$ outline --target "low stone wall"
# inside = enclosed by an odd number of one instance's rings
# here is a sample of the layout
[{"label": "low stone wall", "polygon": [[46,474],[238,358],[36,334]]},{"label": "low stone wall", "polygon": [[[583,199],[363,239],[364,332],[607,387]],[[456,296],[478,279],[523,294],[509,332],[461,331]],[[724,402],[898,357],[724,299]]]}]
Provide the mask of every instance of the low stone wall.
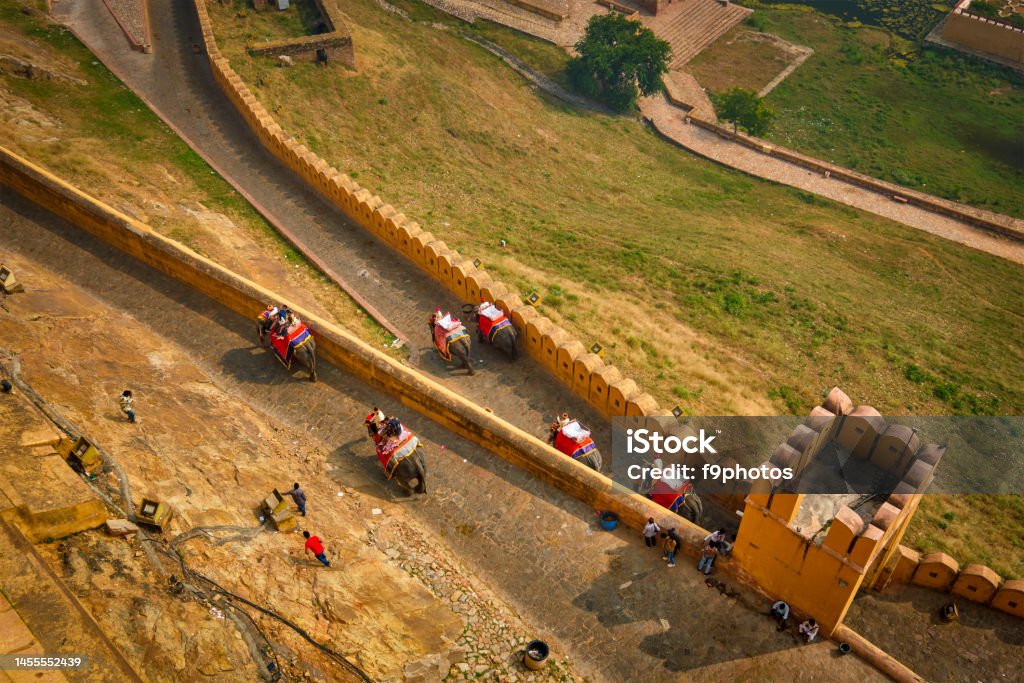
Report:
[{"label": "low stone wall", "polygon": [[620,371],[587,350],[591,346],[573,338],[564,330],[523,301],[522,296],[475,265],[475,259],[461,255],[400,211],[332,166],[286,133],[257,99],[219,51],[204,0],[194,0],[205,46],[215,80],[246,121],[262,144],[277,158],[356,223],[375,235],[437,280],[464,302],[477,303],[482,298],[492,301],[507,314],[519,330],[526,350],[572,390],[606,416],[666,416],[668,412],[631,380],[624,379]]},{"label": "low stone wall", "polygon": [[614,11],[622,14],[631,19],[636,19],[639,15],[639,11],[634,8],[612,0],[598,0],[598,4],[605,6]]},{"label": "low stone wall", "polygon": [[255,55],[285,56],[316,61],[324,57],[341,61],[347,67],[356,69],[355,56],[351,36],[346,27],[332,0],[314,0],[328,31],[320,34],[273,41],[261,44],[249,44],[248,49]]},{"label": "low stone wall", "polygon": [[762,153],[779,158],[812,171],[888,196],[896,201],[902,201],[1012,238],[1024,240],[1024,230],[1016,226],[1018,222],[1011,218],[948,200],[943,199],[871,177],[861,173],[817,159],[783,147],[778,147],[760,139],[741,133],[734,134],[730,128],[691,115],[686,118],[687,122],[696,125]]},{"label": "low stone wall", "polygon": [[940,552],[921,554],[904,546],[899,546],[898,552],[891,558],[875,583],[874,588],[881,590],[892,584],[912,584],[942,591],[947,591],[953,595],[996,609],[1017,617],[1024,618],[1024,580],[1014,580],[1004,581],[995,571],[984,565],[970,564],[963,567],[952,557]]},{"label": "low stone wall", "polygon": [[557,22],[563,20],[569,16],[567,4],[556,2],[545,2],[542,0],[505,0],[510,4],[516,6],[543,17]]},{"label": "low stone wall", "polygon": [[430,380],[327,321],[271,291],[241,277],[74,188],[53,175],[0,146],[0,183],[10,188],[143,263],[178,280],[241,315],[255,319],[268,300],[281,301],[299,314],[315,334],[319,356],[363,381],[397,398],[402,404],[599,510],[616,512],[624,524],[640,529],[651,516],[664,526],[676,527],[693,550],[706,531],[567,457],[540,440]]}]

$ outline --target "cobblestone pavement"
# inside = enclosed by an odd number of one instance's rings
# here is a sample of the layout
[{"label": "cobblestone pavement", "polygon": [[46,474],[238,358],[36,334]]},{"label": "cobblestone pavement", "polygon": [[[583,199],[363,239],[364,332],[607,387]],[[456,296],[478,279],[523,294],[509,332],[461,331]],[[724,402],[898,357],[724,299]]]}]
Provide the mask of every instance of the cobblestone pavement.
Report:
[{"label": "cobblestone pavement", "polygon": [[940,609],[949,602],[951,596],[944,592],[913,586],[895,586],[882,593],[871,592],[858,595],[848,613],[847,624],[929,681],[942,682],[973,683],[977,681],[1021,681],[1024,658],[1024,626],[1020,619],[966,600],[958,600],[959,620],[954,624],[944,623],[939,616]]},{"label": "cobblestone pavement", "polygon": [[355,290],[390,319],[411,341],[411,363],[440,383],[537,436],[546,436],[546,422],[565,409],[592,428],[599,443],[610,455],[610,423],[524,354],[512,365],[496,350],[474,343],[478,374],[470,379],[463,371],[449,372],[432,347],[425,318],[437,306],[457,311],[461,305],[446,289],[410,263],[394,256],[390,247],[360,228],[306,187],[301,180],[268,154],[215,84],[201,46],[201,35],[190,2],[154,2],[150,8],[154,54],[141,54],[128,48],[111,16],[102,8],[101,0],[60,0],[55,6],[56,18],[68,24],[91,50],[209,160],[228,181],[256,200],[258,209],[276,223],[287,226]]},{"label": "cobblestone pavement", "polygon": [[[218,388],[320,444],[321,450],[281,465],[289,474],[296,467],[319,467],[312,493],[321,501],[339,486],[384,512],[374,531],[375,542],[408,572],[425,576],[429,587],[466,617],[469,637],[488,644],[466,655],[472,674],[486,664],[490,672],[508,665],[524,637],[547,640],[559,662],[567,654],[574,671],[594,681],[663,680],[758,680],[783,677],[793,680],[866,681],[882,678],[861,659],[835,657],[832,642],[800,646],[792,633],[777,633],[764,613],[768,603],[743,589],[729,596],[707,587],[687,554],[676,568],[669,568],[629,530],[601,531],[594,510],[415,414],[403,413],[407,423],[427,441],[429,497],[401,505],[391,502],[361,426],[366,406],[377,402],[387,412],[399,409],[397,401],[371,390],[328,365],[321,365],[321,381],[313,384],[291,377],[251,340],[251,322],[108,248],[0,189],[0,250],[13,251],[46,266],[179,345]],[[524,629],[488,611],[488,593],[518,609]],[[451,555],[449,561],[430,560],[429,548]],[[407,531],[388,519],[399,515],[410,524]],[[409,542],[416,529],[424,530],[424,543]]]},{"label": "cobblestone pavement", "polygon": [[1024,263],[1024,243],[996,236],[983,230],[911,205],[898,203],[877,193],[834,179],[827,178],[781,159],[770,157],[722,138],[708,130],[684,122],[684,113],[660,94],[641,100],[641,111],[662,134],[699,155],[749,174],[804,190],[974,248],[1019,263]]}]

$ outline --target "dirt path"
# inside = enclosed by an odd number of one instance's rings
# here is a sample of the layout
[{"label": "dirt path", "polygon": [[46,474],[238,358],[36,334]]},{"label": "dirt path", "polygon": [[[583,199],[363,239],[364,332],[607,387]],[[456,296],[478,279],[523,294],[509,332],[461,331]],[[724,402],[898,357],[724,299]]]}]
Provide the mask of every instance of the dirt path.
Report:
[{"label": "dirt path", "polygon": [[[411,341],[411,362],[422,372],[527,431],[542,436],[550,416],[568,410],[593,428],[600,442],[610,444],[610,423],[569,391],[533,360],[523,356],[513,365],[490,347],[473,346],[480,373],[469,379],[462,370],[451,374],[433,351],[425,319],[436,305],[457,311],[461,304],[444,288],[406,260],[396,258],[390,247],[354,224],[310,190],[299,179],[265,151],[214,82],[201,43],[198,22],[189,2],[162,2],[149,4],[154,52],[148,55],[132,50],[101,0],[62,0],[54,5],[54,16],[71,26],[86,45],[217,169],[221,175],[244,194],[256,199],[255,207],[275,224],[286,226],[363,298],[385,314]],[[272,290],[277,283],[265,282]]]},{"label": "dirt path", "polygon": [[901,204],[879,194],[835,179],[827,178],[778,158],[770,157],[730,141],[700,127],[686,124],[683,119],[684,113],[660,94],[641,100],[641,111],[663,135],[696,154],[755,176],[794,187],[899,222],[903,224],[1024,265],[1024,242],[999,237],[956,220],[907,204]]},{"label": "dirt path", "polygon": [[[8,300],[6,307],[25,330],[18,335],[26,377],[120,453],[136,491],[148,490],[177,506],[188,525],[246,521],[265,488],[298,479],[310,489],[310,527],[326,530],[345,566],[377,551],[422,580],[464,618],[469,638],[490,648],[489,660],[479,651],[470,674],[490,670],[514,657],[509,642],[523,636],[547,639],[559,656],[568,654],[577,672],[595,681],[753,680],[782,676],[792,680],[877,681],[881,676],[858,658],[835,659],[833,643],[800,646],[790,634],[777,634],[763,614],[764,601],[745,590],[730,598],[706,587],[688,555],[670,570],[629,531],[602,532],[594,510],[412,413],[406,421],[427,440],[431,496],[406,505],[390,503],[367,447],[360,420],[370,404],[394,410],[398,404],[325,364],[317,385],[291,378],[251,341],[251,323],[157,273],[120,255],[6,191],[0,191],[0,250],[25,263],[43,263],[61,279],[90,292],[110,310],[96,324],[77,333],[74,310],[61,321],[37,309],[51,284],[23,274],[28,293]],[[301,569],[285,562],[296,550],[264,538],[271,545],[194,549],[197,560],[223,563],[220,578],[277,601],[304,617]],[[136,430],[119,419],[108,399],[127,383],[137,388],[140,423]],[[358,623],[342,609],[371,584],[364,573],[354,586],[335,586],[330,602],[348,630]],[[525,626],[519,629],[500,612],[489,611],[492,605],[509,604]],[[96,610],[104,609],[104,594],[93,592]],[[523,417],[538,420],[544,406],[537,406]],[[358,540],[371,531],[376,551]],[[267,428],[253,422],[252,414],[266,415]],[[481,582],[475,586],[460,581],[475,573]],[[122,329],[140,330],[125,340],[118,336]],[[329,617],[313,627],[335,629]],[[270,440],[269,448],[249,447]],[[188,428],[202,421],[202,431]]]}]

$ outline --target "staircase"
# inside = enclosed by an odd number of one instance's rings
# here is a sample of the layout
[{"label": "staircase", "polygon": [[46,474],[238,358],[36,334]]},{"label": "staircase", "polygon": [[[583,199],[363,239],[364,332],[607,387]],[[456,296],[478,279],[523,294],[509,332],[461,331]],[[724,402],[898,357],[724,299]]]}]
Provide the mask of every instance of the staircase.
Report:
[{"label": "staircase", "polygon": [[670,68],[674,69],[682,67],[703,50],[745,18],[752,10],[729,2],[724,4],[716,0],[679,0],[669,5],[655,17],[645,17],[644,21],[655,33],[658,37],[666,41],[671,45],[673,52]]}]

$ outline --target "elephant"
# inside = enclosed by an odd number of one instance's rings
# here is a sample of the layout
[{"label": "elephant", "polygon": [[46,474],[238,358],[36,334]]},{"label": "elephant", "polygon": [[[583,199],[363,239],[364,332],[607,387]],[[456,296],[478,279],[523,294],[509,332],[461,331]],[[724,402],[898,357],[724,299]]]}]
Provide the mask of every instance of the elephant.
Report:
[{"label": "elephant", "polygon": [[[314,338],[311,336],[307,341],[294,351],[292,361],[309,371],[309,382],[317,382],[316,363],[316,346]],[[261,345],[265,349],[269,347],[269,334],[262,322],[258,322],[257,326],[257,330]]]},{"label": "elephant", "polygon": [[675,513],[685,517],[689,516],[695,524],[699,524],[703,514],[703,503],[690,484],[685,487],[671,485],[665,480],[658,480],[653,482],[644,493],[646,497]]},{"label": "elephant", "polygon": [[417,494],[423,495],[427,494],[426,483],[426,470],[425,461],[420,452],[421,446],[417,446],[416,451],[399,462],[391,478],[410,496]]},{"label": "elephant", "polygon": [[471,347],[469,335],[457,340],[449,345],[448,349],[452,359],[457,365],[465,367],[468,371],[468,375],[475,375],[471,353]]},{"label": "elephant", "polygon": [[562,425],[555,424],[550,426],[548,442],[552,447],[578,462],[589,467],[597,472],[601,472],[603,461],[602,454],[588,435],[582,443],[569,440],[560,440],[559,435]]},{"label": "elephant", "polygon": [[[368,436],[373,440],[379,462],[386,473],[393,457],[401,457],[388,479],[395,481],[410,496],[417,494],[425,495],[427,491],[426,486],[426,470],[425,461],[420,451],[423,447],[418,438],[410,432],[395,418],[378,421],[377,414],[383,415],[376,408],[364,421]],[[386,443],[400,437],[404,434],[409,435],[396,447],[387,448]]]},{"label": "elephant", "polygon": [[[517,359],[518,355],[518,333],[513,325],[507,325],[507,326],[495,332],[492,345],[504,353],[508,359],[513,361]],[[477,318],[477,336],[478,340],[481,344],[486,341],[485,337],[479,326],[480,316],[478,313]]]}]

